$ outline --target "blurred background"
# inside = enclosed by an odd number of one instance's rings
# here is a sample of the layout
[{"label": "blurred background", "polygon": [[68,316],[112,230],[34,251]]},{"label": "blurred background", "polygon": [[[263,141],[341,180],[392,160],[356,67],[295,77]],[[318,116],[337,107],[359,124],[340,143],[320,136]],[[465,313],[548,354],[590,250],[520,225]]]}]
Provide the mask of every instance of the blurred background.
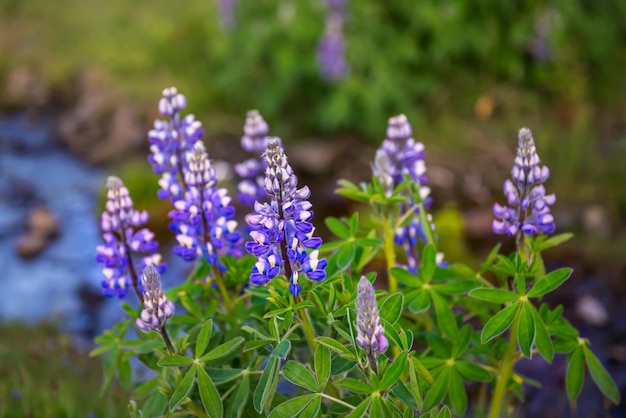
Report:
[{"label": "blurred background", "polygon": [[[123,315],[117,301],[100,298],[100,273],[93,257],[100,238],[98,226],[106,175],[117,173],[129,187],[137,208],[147,208],[164,247],[169,236],[164,228],[168,205],[156,200],[157,179],[147,162],[147,137],[162,89],[174,85],[188,98],[188,110],[204,123],[206,144],[213,160],[232,163],[244,160],[239,145],[246,110],[260,109],[274,135],[282,137],[295,170],[312,189],[318,222],[326,215],[342,216],[355,208],[333,193],[338,179],[368,180],[375,149],[384,138],[388,117],[404,112],[413,125],[414,137],[425,144],[439,240],[448,260],[476,264],[499,239],[491,233],[491,205],[503,199],[501,187],[513,163],[519,127],[532,128],[541,159],[553,172],[545,187],[558,195],[554,211],[558,232],[574,231],[576,238],[546,255],[550,268],[573,264],[576,274],[548,303],[565,305],[565,314],[591,342],[624,394],[626,386],[626,233],[626,165],[626,1],[386,0],[188,0],[184,1],[0,0],[0,267],[0,332],[0,416],[124,416],[126,395],[118,388],[99,397],[100,362],[85,358],[94,335]],[[526,416],[571,416],[564,390],[565,360],[558,357],[549,368],[538,359],[521,364],[519,371],[541,382],[544,388],[527,390]],[[589,383],[578,405],[579,416],[626,416],[622,406],[606,411],[599,392]],[[175,283],[186,269],[173,259],[164,280]]]}]

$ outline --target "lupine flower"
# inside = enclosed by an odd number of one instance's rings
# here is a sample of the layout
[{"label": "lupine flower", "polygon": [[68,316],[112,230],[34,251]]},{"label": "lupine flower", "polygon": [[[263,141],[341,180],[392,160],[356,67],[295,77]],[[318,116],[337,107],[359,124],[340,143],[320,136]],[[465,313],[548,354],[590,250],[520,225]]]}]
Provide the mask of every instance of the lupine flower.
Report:
[{"label": "lupine flower", "polygon": [[174,209],[169,214],[177,234],[177,244],[174,248],[174,253],[187,261],[194,261],[201,256],[205,256],[210,264],[222,268],[218,261],[218,254],[241,256],[241,233],[236,230],[238,224],[234,219],[235,210],[226,190],[216,188],[217,183],[216,172],[209,159],[202,142],[198,141],[185,156],[184,181],[186,190],[181,199],[174,202]]},{"label": "lupine flower", "polygon": [[547,166],[542,166],[536,150],[534,141],[531,131],[527,128],[522,128],[519,132],[519,143],[515,160],[511,173],[511,179],[507,179],[504,184],[504,191],[508,205],[494,204],[493,213],[497,219],[493,221],[492,228],[496,234],[505,234],[512,236],[522,232],[527,235],[542,234],[552,234],[555,229],[554,219],[550,211],[550,207],[557,200],[554,194],[547,195],[543,183],[549,178],[550,172]]},{"label": "lupine flower", "polygon": [[223,30],[230,32],[235,28],[236,24],[235,14],[236,4],[236,0],[218,0],[218,9],[220,26],[221,26]]},{"label": "lupine flower", "polygon": [[272,138],[267,140],[267,148],[263,156],[266,165],[264,189],[269,201],[265,203],[255,202],[254,206],[255,212],[246,218],[252,230],[249,234],[253,240],[246,243],[246,250],[257,257],[257,262],[253,268],[250,278],[251,283],[258,286],[267,284],[270,280],[282,272],[289,278],[289,290],[296,297],[302,289],[298,281],[301,272],[310,280],[321,281],[326,278],[326,259],[319,259],[319,248],[322,242],[321,238],[312,236],[315,229],[310,221],[313,216],[311,203],[307,200],[311,195],[308,187],[297,188],[298,180],[289,164],[279,139]]},{"label": "lupine flower", "polygon": [[357,345],[364,349],[369,362],[375,366],[379,353],[385,352],[388,347],[388,341],[384,334],[384,329],[381,323],[375,295],[374,287],[366,277],[362,276],[359,282],[357,292],[357,304],[356,308],[357,314],[357,326],[358,330],[357,339]]},{"label": "lupine flower", "polygon": [[160,114],[166,119],[155,120],[153,129],[149,131],[148,136],[151,154],[148,159],[152,166],[155,173],[161,175],[159,182],[161,188],[158,193],[159,199],[171,199],[173,202],[182,198],[185,189],[182,179],[185,164],[184,155],[192,149],[194,143],[200,140],[204,132],[201,123],[195,119],[193,115],[182,116],[181,112],[186,106],[186,97],[179,93],[175,87],[164,89],[158,106]]},{"label": "lupine flower", "polygon": [[[420,185],[420,197],[425,208],[431,205],[430,188],[426,186],[425,146],[412,137],[412,127],[404,114],[389,118],[387,133],[387,138],[382,143],[377,152],[374,167],[374,175],[378,177],[386,191],[390,191],[404,180],[404,176],[407,175]],[[407,269],[413,273],[417,271],[418,250],[417,245],[419,240],[426,242],[426,238],[422,225],[418,216],[414,216],[408,225],[397,228],[395,232],[395,244],[403,248],[407,256]],[[417,202],[410,202],[410,204],[404,207],[403,211],[410,209]],[[430,228],[435,229],[429,214]]]},{"label": "lupine flower", "polygon": [[143,270],[142,283],[144,299],[143,308],[141,312],[140,317],[136,319],[136,325],[141,331],[148,332],[152,330],[161,332],[166,322],[174,313],[175,308],[174,304],[165,297],[162,289],[159,271],[151,263]]},{"label": "lupine flower", "polygon": [[161,263],[161,257],[156,251],[159,245],[154,239],[154,234],[147,228],[138,229],[147,223],[148,215],[146,211],[135,210],[127,189],[119,178],[111,176],[107,182],[108,191],[106,206],[101,218],[101,229],[103,233],[104,244],[97,246],[96,261],[104,265],[103,272],[105,278],[101,282],[104,296],[116,296],[121,299],[126,294],[132,284],[139,293],[139,285],[136,271],[131,255],[136,254],[142,255],[141,270],[149,263],[161,271],[165,270],[165,265]]},{"label": "lupine flower", "polygon": [[345,56],[345,41],[343,33],[343,25],[345,18],[345,2],[342,0],[333,0],[327,2],[327,9],[324,33],[321,38],[318,45],[317,61],[323,78],[330,81],[335,81],[343,78],[347,75],[349,68]]},{"label": "lupine flower", "polygon": [[241,145],[244,150],[256,156],[234,166],[234,170],[242,180],[238,186],[238,199],[244,204],[248,206],[253,206],[255,201],[261,200],[265,197],[264,186],[264,180],[265,162],[258,158],[266,148],[267,144],[269,128],[266,122],[257,110],[252,110],[247,113],[244,128],[244,135],[241,139]]}]

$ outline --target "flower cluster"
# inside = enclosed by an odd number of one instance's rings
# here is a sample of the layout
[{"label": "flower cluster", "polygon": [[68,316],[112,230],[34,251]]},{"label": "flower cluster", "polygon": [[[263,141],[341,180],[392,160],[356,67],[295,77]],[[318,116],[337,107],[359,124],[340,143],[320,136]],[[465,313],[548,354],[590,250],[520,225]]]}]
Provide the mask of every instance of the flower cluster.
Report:
[{"label": "flower cluster", "polygon": [[148,215],[146,211],[139,211],[134,209],[132,200],[127,189],[119,178],[111,176],[107,182],[108,191],[106,207],[101,217],[101,229],[103,233],[104,244],[97,246],[96,261],[104,266],[103,273],[105,277],[101,283],[104,296],[116,296],[121,299],[126,294],[132,284],[140,297],[136,268],[131,257],[132,253],[142,255],[140,271],[148,265],[153,265],[162,272],[166,267],[161,262],[161,257],[156,251],[159,245],[154,239],[154,235],[148,228],[140,228],[148,222]]},{"label": "flower cluster", "polygon": [[358,332],[356,341],[359,347],[363,348],[370,363],[375,365],[379,353],[385,352],[388,347],[388,341],[384,334],[384,329],[381,323],[374,290],[372,283],[363,275],[358,283],[357,296],[357,324]]},{"label": "flower cluster", "polygon": [[346,11],[345,0],[328,0],[325,27],[324,32],[319,42],[318,47],[317,61],[323,78],[330,81],[334,81],[344,78],[348,72],[349,67],[345,55],[345,41],[343,33],[343,27]]},{"label": "flower cluster", "polygon": [[148,158],[155,173],[161,175],[159,182],[161,188],[158,193],[159,199],[170,199],[174,202],[183,196],[185,188],[182,179],[185,164],[184,155],[192,149],[194,143],[200,140],[204,133],[201,122],[196,120],[192,114],[182,117],[180,112],[186,107],[186,97],[179,93],[175,87],[164,89],[158,106],[159,112],[164,118],[155,120],[153,129],[148,132],[151,153]]},{"label": "flower cluster", "polygon": [[492,229],[497,234],[506,234],[511,237],[521,232],[528,235],[539,234],[552,234],[555,229],[554,219],[549,208],[557,200],[554,194],[547,195],[543,183],[549,178],[550,172],[547,166],[542,166],[536,150],[534,141],[531,131],[523,127],[519,132],[519,143],[514,165],[511,171],[511,179],[506,180],[503,187],[508,206],[495,203],[492,211],[497,219],[493,221]]},{"label": "flower cluster", "polygon": [[170,216],[173,221],[171,226],[176,232],[177,245],[173,248],[175,253],[186,261],[194,261],[201,256],[205,256],[210,264],[214,266],[222,267],[218,262],[218,254],[238,256],[242,254],[241,247],[241,233],[237,231],[237,223],[234,219],[235,210],[225,188],[216,188],[217,183],[216,172],[210,161],[202,141],[194,142],[192,150],[185,154],[184,183],[187,189],[181,199],[174,202],[174,210],[170,211]]},{"label": "flower cluster", "polygon": [[250,234],[253,240],[246,243],[246,250],[258,258],[250,277],[251,283],[258,286],[267,284],[270,280],[282,272],[289,278],[289,290],[295,297],[300,293],[301,287],[298,281],[300,273],[304,273],[307,278],[320,282],[326,278],[326,259],[319,259],[319,248],[322,243],[321,238],[312,236],[315,229],[310,221],[313,216],[311,203],[307,200],[311,195],[308,187],[297,188],[298,180],[288,162],[280,141],[276,137],[267,140],[267,148],[263,155],[266,164],[264,189],[269,201],[265,203],[255,202],[254,206],[255,212],[246,218],[252,230]]},{"label": "flower cluster", "polygon": [[[412,180],[420,185],[420,198],[424,207],[428,208],[431,204],[430,189],[426,184],[425,146],[412,137],[412,127],[404,114],[389,118],[387,133],[387,138],[382,143],[376,154],[373,170],[374,174],[389,195],[394,187],[401,183],[407,174]],[[414,216],[408,225],[397,228],[395,232],[395,243],[404,249],[407,255],[407,262],[409,271],[416,272],[417,268],[418,253],[417,244],[419,239],[425,242],[426,240],[423,228],[418,216]],[[414,210],[413,205],[418,202],[412,202],[402,210]],[[431,222],[430,228],[435,229]]]},{"label": "flower cluster", "polygon": [[136,325],[141,331],[148,332],[154,330],[161,333],[166,321],[174,314],[175,305],[165,297],[161,285],[159,270],[150,264],[144,269],[142,277],[142,282],[144,301],[140,317],[136,319]]},{"label": "flower cluster", "polygon": [[265,162],[258,158],[266,148],[267,144],[269,128],[266,122],[257,110],[252,110],[247,113],[244,128],[244,135],[241,139],[241,145],[244,150],[256,156],[234,166],[234,170],[242,180],[238,186],[238,197],[239,201],[248,206],[253,206],[255,201],[263,199],[265,195],[264,188],[264,180]]}]

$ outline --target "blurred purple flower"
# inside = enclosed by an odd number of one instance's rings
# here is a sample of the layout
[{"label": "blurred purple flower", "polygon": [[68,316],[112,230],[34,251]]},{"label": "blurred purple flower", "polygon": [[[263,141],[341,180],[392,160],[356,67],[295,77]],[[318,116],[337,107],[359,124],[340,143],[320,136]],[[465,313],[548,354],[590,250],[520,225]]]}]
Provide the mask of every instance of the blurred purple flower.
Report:
[{"label": "blurred purple flower", "polygon": [[264,189],[269,201],[265,203],[255,202],[254,206],[255,212],[249,215],[247,219],[252,230],[250,234],[252,241],[246,242],[246,250],[257,257],[257,262],[252,269],[250,280],[253,285],[264,285],[282,272],[288,277],[291,292],[295,297],[300,293],[301,287],[298,281],[301,272],[310,280],[321,281],[326,278],[326,259],[319,259],[319,248],[322,243],[321,238],[312,236],[315,229],[310,221],[313,216],[311,203],[307,200],[311,195],[308,187],[297,188],[298,180],[288,162],[279,138],[268,138],[267,149],[263,155],[266,167],[265,174]]},{"label": "blurred purple flower", "polygon": [[101,218],[101,229],[103,233],[104,244],[97,246],[96,261],[104,266],[103,271],[105,278],[101,282],[104,296],[116,296],[121,299],[126,294],[132,284],[140,300],[142,299],[138,277],[131,255],[136,254],[143,255],[140,266],[141,271],[148,265],[153,265],[161,271],[165,271],[165,265],[161,263],[161,257],[156,251],[159,245],[154,239],[154,234],[147,228],[136,229],[145,225],[149,219],[146,211],[138,211],[134,209],[132,200],[127,189],[119,178],[111,176],[107,180],[108,193],[106,206]]},{"label": "blurred purple flower", "polygon": [[237,4],[236,0],[217,0],[217,4],[220,24],[223,30],[229,32],[235,29],[236,23],[235,11]]},{"label": "blurred purple flower", "polygon": [[506,234],[510,236],[518,235],[522,231],[525,235],[550,234],[555,231],[554,219],[549,208],[556,202],[555,194],[546,195],[546,191],[543,183],[549,178],[550,172],[547,166],[542,166],[535,145],[532,133],[527,127],[519,130],[519,142],[514,165],[511,171],[511,179],[507,179],[504,183],[504,192],[508,205],[494,204],[493,213],[497,219],[493,221],[492,228],[495,234]]},{"label": "blurred purple flower", "polygon": [[317,55],[317,60],[322,77],[326,80],[331,81],[336,81],[345,77],[348,73],[349,67],[345,55],[345,41],[343,33],[343,18],[339,13],[331,12],[327,17],[324,31],[322,36],[319,41]]}]

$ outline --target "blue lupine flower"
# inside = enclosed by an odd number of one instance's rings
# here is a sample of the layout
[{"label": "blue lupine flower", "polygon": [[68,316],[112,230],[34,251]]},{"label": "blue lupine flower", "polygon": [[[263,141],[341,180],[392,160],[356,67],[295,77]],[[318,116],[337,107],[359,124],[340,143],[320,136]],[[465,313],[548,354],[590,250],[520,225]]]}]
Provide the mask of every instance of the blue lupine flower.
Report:
[{"label": "blue lupine flower", "polygon": [[557,201],[554,194],[547,195],[543,183],[549,178],[550,172],[547,166],[542,166],[536,149],[532,133],[528,128],[522,128],[519,132],[519,143],[515,160],[511,173],[511,179],[507,179],[504,184],[504,192],[508,205],[494,204],[493,213],[497,219],[493,221],[492,228],[495,234],[505,234],[512,236],[522,232],[527,235],[550,234],[555,231],[554,219],[549,208]]},{"label": "blue lupine flower", "polygon": [[104,296],[116,296],[121,299],[126,294],[132,284],[141,300],[137,273],[131,255],[138,254],[142,256],[140,267],[141,271],[149,264],[164,272],[165,266],[161,261],[161,256],[157,252],[158,244],[154,239],[154,234],[147,228],[138,229],[147,223],[148,215],[146,211],[138,211],[134,209],[128,190],[119,178],[111,176],[107,180],[108,193],[106,206],[101,218],[101,229],[103,233],[104,244],[97,246],[95,260],[104,266],[103,271],[105,278],[101,282]]},{"label": "blue lupine flower", "polygon": [[267,142],[267,148],[263,155],[266,167],[264,185],[264,189],[269,201],[265,203],[255,202],[254,206],[255,212],[247,216],[247,220],[252,230],[250,234],[252,241],[246,242],[246,250],[257,257],[258,261],[252,269],[250,279],[251,283],[258,286],[267,284],[270,280],[282,272],[288,277],[290,292],[296,297],[302,289],[298,281],[301,272],[310,280],[321,281],[326,278],[325,269],[327,265],[326,259],[319,259],[319,248],[322,243],[321,239],[313,236],[315,229],[310,221],[313,216],[311,203],[307,200],[311,195],[308,187],[297,188],[298,180],[288,162],[279,138],[269,138]]},{"label": "blue lupine flower", "polygon": [[317,55],[317,59],[321,74],[324,79],[330,81],[335,81],[343,78],[347,75],[349,68],[345,55],[345,41],[343,33],[343,26],[345,18],[345,2],[342,0],[332,0],[327,2],[327,10],[324,33],[319,41]]},{"label": "blue lupine flower", "polygon": [[194,261],[201,256],[205,256],[209,263],[220,268],[224,267],[218,261],[218,254],[237,256],[242,255],[241,244],[241,233],[237,231],[237,223],[234,219],[235,211],[232,202],[225,189],[216,188],[217,183],[216,172],[210,161],[202,142],[198,141],[194,143],[192,150],[185,155],[185,162],[183,176],[186,190],[183,196],[174,203],[174,208],[169,215],[177,235],[177,244],[174,248],[174,253],[187,261]]},{"label": "blue lupine flower", "polygon": [[175,307],[173,303],[166,298],[163,292],[159,272],[155,266],[150,264],[144,269],[142,277],[142,283],[144,300],[143,307],[140,316],[136,320],[136,326],[144,332],[148,332],[153,330],[161,333],[166,322],[174,313]]},{"label": "blue lupine flower", "polygon": [[173,87],[164,89],[158,106],[160,114],[166,119],[155,120],[153,129],[149,131],[148,136],[151,154],[148,159],[152,166],[155,173],[162,176],[159,182],[161,188],[158,193],[159,199],[170,199],[174,202],[182,197],[185,187],[182,178],[185,164],[184,155],[192,149],[194,143],[200,140],[204,133],[201,122],[196,120],[192,114],[182,117],[180,112],[186,107],[186,98]]},{"label": "blue lupine flower", "polygon": [[250,158],[241,163],[235,165],[234,169],[238,176],[242,179],[238,186],[238,199],[244,204],[248,206],[253,206],[255,201],[261,200],[265,197],[264,186],[264,180],[265,162],[258,158],[266,148],[267,144],[269,128],[266,122],[257,110],[252,110],[247,113],[244,128],[244,135],[241,139],[241,145],[244,150],[255,155],[255,158]]},{"label": "blue lupine flower", "polygon": [[[414,182],[419,183],[420,197],[425,209],[431,206],[430,188],[426,186],[425,146],[412,137],[412,127],[404,114],[389,118],[386,138],[378,149],[373,167],[373,173],[379,180],[381,185],[388,194],[399,184],[404,180],[404,176],[408,175]],[[396,229],[394,240],[395,244],[403,248],[407,256],[407,269],[414,273],[418,270],[418,241],[427,242],[419,216],[413,216],[409,224]],[[411,208],[416,202],[412,202],[403,208],[403,212]],[[430,228],[435,229],[429,214]]]},{"label": "blue lupine flower", "polygon": [[379,353],[385,352],[388,347],[388,341],[384,334],[384,329],[381,323],[379,312],[376,301],[375,292],[373,285],[365,276],[362,276],[358,284],[356,309],[357,317],[356,321],[358,332],[356,341],[358,346],[364,349],[369,362],[375,366]]}]

